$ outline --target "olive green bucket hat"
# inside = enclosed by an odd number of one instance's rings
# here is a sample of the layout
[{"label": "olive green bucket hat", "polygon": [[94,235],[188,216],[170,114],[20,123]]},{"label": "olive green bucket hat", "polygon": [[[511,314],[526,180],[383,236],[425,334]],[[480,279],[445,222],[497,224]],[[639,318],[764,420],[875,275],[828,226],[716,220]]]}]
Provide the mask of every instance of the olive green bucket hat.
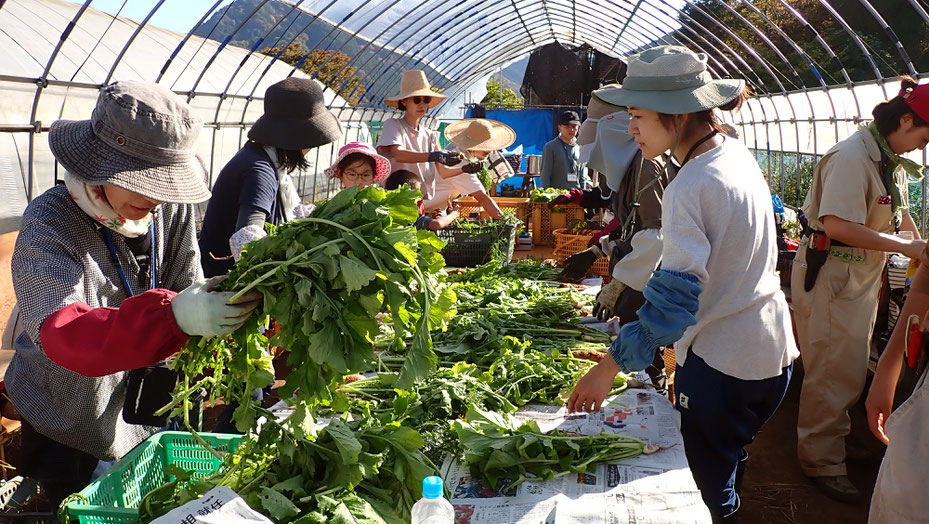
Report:
[{"label": "olive green bucket hat", "polygon": [[626,76],[620,88],[597,91],[598,98],[607,104],[645,109],[667,114],[687,114],[717,108],[737,98],[744,88],[745,82],[740,79],[714,80],[707,69],[707,54],[695,53],[686,47],[676,46],[658,46],[629,57]]}]

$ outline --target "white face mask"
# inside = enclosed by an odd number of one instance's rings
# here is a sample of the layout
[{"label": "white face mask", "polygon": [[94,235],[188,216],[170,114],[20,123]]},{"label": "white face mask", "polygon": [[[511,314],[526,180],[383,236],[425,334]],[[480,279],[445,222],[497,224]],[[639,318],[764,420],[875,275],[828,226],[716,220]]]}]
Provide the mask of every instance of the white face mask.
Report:
[{"label": "white face mask", "polygon": [[628,131],[629,127],[630,117],[626,111],[619,111],[598,119],[597,135],[590,152],[588,167],[604,174],[609,188],[614,191],[618,190],[627,171],[638,150],[638,146]]}]

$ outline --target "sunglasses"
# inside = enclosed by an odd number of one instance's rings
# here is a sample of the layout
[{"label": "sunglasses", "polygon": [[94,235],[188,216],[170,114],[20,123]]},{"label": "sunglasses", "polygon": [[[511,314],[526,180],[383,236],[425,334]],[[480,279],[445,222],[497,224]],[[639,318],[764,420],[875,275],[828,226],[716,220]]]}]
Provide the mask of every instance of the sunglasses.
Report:
[{"label": "sunglasses", "polygon": [[427,103],[427,104],[431,103],[432,97],[430,96],[426,96],[422,97],[418,96],[413,96],[412,100],[414,104]]}]

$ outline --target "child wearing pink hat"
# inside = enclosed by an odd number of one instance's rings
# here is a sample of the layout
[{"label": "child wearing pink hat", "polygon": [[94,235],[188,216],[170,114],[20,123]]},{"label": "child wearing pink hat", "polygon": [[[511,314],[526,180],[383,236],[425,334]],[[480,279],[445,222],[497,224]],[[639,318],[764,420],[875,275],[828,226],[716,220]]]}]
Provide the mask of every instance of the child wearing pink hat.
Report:
[{"label": "child wearing pink hat", "polygon": [[378,154],[373,147],[366,143],[360,142],[352,142],[340,147],[338,158],[333,165],[324,170],[325,174],[331,178],[339,178],[345,188],[358,185],[364,187],[385,179],[390,172],[390,163],[388,159]]}]

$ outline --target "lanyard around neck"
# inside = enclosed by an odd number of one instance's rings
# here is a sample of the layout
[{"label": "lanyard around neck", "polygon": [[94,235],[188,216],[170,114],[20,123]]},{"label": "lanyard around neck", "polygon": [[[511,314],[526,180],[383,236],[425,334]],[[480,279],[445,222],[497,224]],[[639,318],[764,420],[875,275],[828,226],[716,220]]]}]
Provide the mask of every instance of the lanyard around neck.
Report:
[{"label": "lanyard around neck", "polygon": [[[108,228],[102,226],[100,230],[109,251],[112,263],[113,263],[129,297],[135,296],[132,288],[122,268],[118,257],[116,251],[112,236]],[[157,249],[156,238],[154,232],[154,219],[150,225],[149,232],[152,240],[151,249],[151,286],[149,289],[156,289],[156,259]]]}]

